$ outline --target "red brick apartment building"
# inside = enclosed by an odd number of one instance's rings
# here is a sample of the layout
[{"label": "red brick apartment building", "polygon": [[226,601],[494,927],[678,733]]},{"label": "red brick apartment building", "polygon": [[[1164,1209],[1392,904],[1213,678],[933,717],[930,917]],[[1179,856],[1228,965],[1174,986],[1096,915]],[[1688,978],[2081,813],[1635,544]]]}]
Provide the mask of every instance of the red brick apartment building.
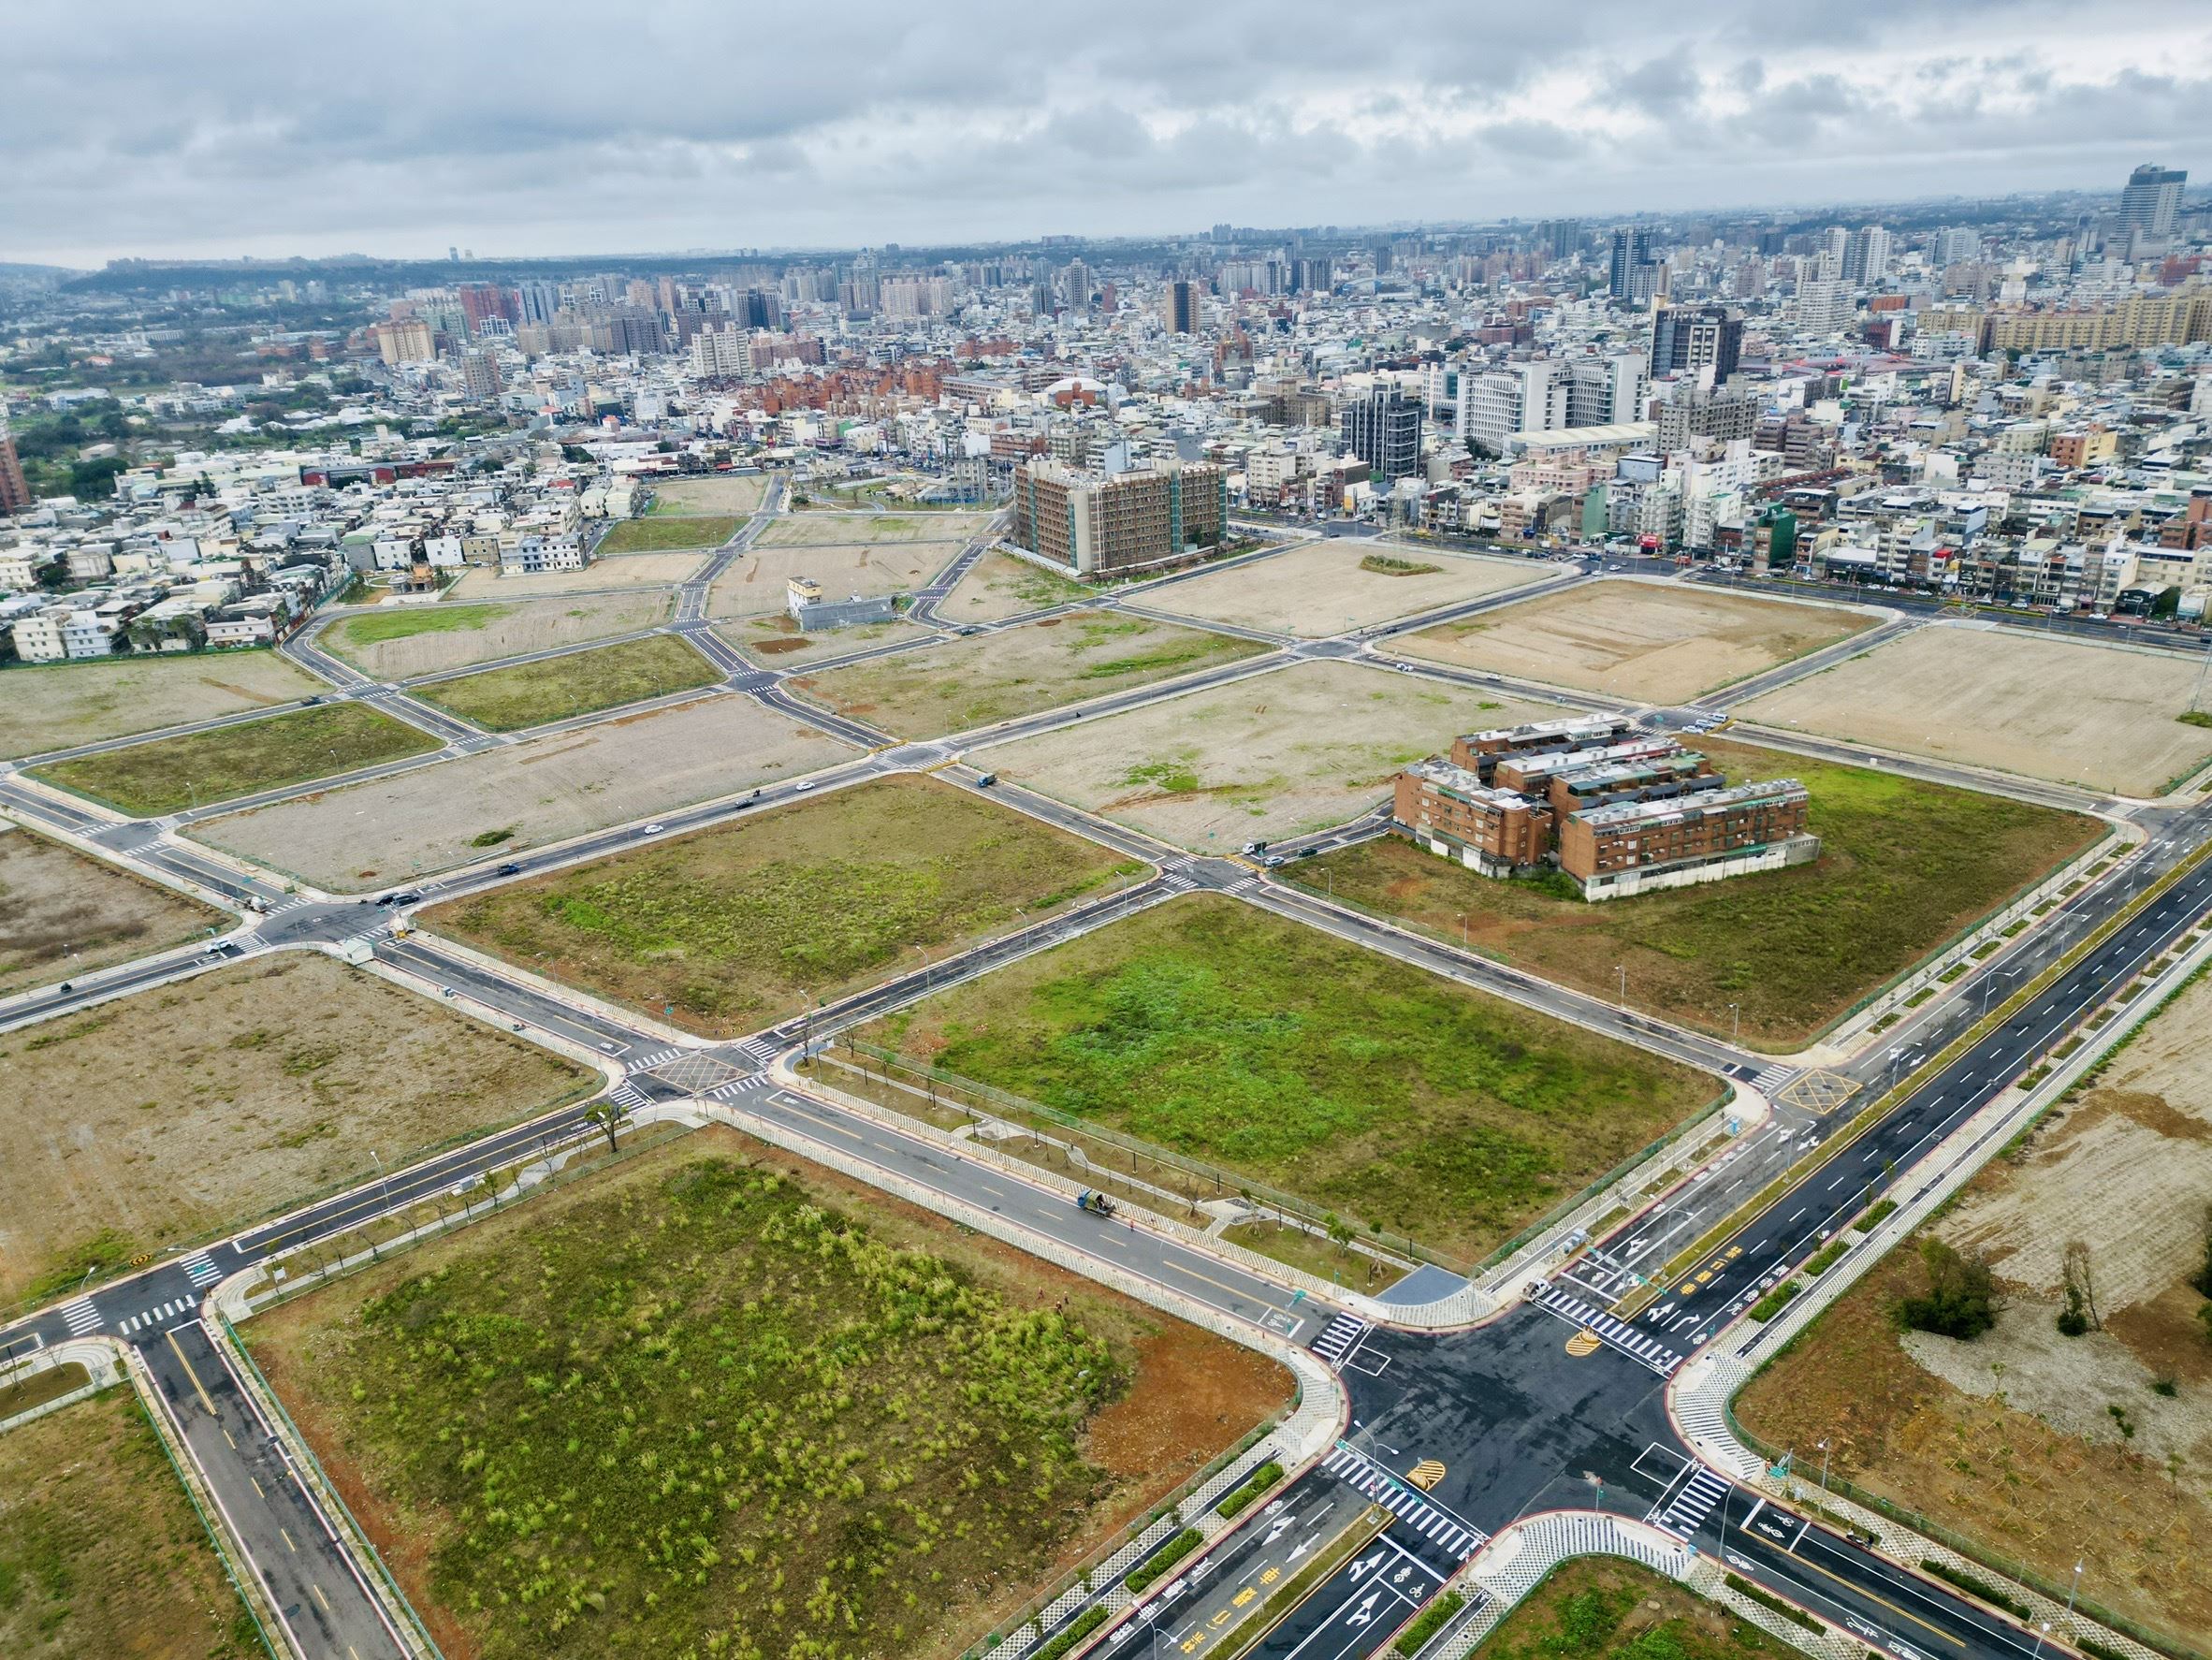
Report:
[{"label": "red brick apartment building", "polygon": [[1149,467],[1108,475],[1041,459],[1018,468],[1014,476],[1012,542],[1076,575],[1115,574],[1171,565],[1221,543],[1228,531],[1227,473],[1218,466],[1159,461]]},{"label": "red brick apartment building", "polygon": [[[1623,740],[1629,722],[1600,717],[1469,735],[1456,741],[1450,756],[1418,763],[1399,775],[1393,804],[1394,827],[1419,845],[1494,879],[1553,865],[1579,883],[1585,898],[1597,901],[1809,862],[1818,854],[1819,839],[1806,832],[1809,794],[1796,779],[1728,785],[1707,759],[1665,737]],[[1579,750],[1562,748],[1563,739],[1588,745]]]}]

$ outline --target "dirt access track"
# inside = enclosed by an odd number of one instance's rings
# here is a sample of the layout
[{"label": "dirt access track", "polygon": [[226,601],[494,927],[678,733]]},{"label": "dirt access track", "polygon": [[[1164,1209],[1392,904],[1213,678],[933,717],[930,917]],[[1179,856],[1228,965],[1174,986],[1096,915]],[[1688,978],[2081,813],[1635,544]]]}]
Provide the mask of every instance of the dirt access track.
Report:
[{"label": "dirt access track", "polygon": [[240,963],[0,1036],[17,1099],[41,1104],[0,1120],[0,1296],[9,1301],[44,1283],[55,1293],[86,1268],[202,1235],[371,1172],[370,1147],[394,1166],[413,1152],[549,1107],[597,1084],[598,1074],[319,954],[289,952]]},{"label": "dirt access track", "polygon": [[1814,732],[1880,748],[2138,797],[2161,794],[2212,758],[2212,730],[2181,722],[2205,665],[2199,656],[2086,643],[1983,624],[1934,623],[1749,703],[1738,711],[1742,718],[1777,728]]},{"label": "dirt access track", "polygon": [[1288,550],[1128,596],[1149,610],[1303,637],[1328,637],[1520,587],[1556,574],[1549,564],[1343,539],[1302,543]]},{"label": "dirt access track", "polygon": [[1008,779],[1194,851],[1230,852],[1249,840],[1281,838],[1346,822],[1388,795],[1405,764],[1448,750],[1456,735],[1554,715],[1555,706],[1492,697],[1341,661],[1310,661],[1016,743],[976,750],[975,758]]},{"label": "dirt access track", "polygon": [[360,785],[313,794],[258,809],[205,821],[192,834],[211,844],[337,893],[362,892],[745,790],[851,758],[851,749],[742,696],[725,695],[596,723],[588,728],[486,750]]},{"label": "dirt access track", "polygon": [[271,650],[257,650],[11,667],[0,672],[0,757],[27,755],[272,706],[329,691],[328,686]]},{"label": "dirt access track", "polygon": [[1674,583],[1619,580],[1579,585],[1421,632],[1394,644],[1394,649],[1409,657],[1656,705],[1676,705],[1870,629],[1877,619],[1838,607],[1767,600]]}]

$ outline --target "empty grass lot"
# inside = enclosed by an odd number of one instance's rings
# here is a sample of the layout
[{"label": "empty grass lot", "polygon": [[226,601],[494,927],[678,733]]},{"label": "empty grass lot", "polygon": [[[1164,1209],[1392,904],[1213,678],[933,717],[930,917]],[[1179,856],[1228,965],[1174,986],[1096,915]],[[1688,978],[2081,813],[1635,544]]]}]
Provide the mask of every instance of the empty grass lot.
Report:
[{"label": "empty grass lot", "polygon": [[1264,1358],[724,1129],[708,1129],[257,1319],[247,1331],[271,1378],[446,1652],[497,1660],[581,1660],[614,1654],[952,1660],[1031,1594],[1287,1402],[1288,1378]]},{"label": "empty grass lot", "polygon": [[723,516],[655,516],[626,520],[615,526],[598,546],[600,556],[716,547],[730,538],[743,522],[738,517]]},{"label": "empty grass lot", "polygon": [[1094,590],[1080,582],[1007,554],[992,551],[983,554],[939,605],[938,615],[956,624],[991,622],[1059,604],[1084,601]]},{"label": "empty grass lot", "polygon": [[0,997],[168,949],[200,934],[205,926],[230,925],[226,913],[57,842],[0,822]]},{"label": "empty grass lot", "polygon": [[313,953],[284,953],[246,961],[0,1035],[0,1070],[13,1099],[41,1103],[39,1110],[0,1115],[1,1301],[63,1294],[91,1269],[107,1269],[372,1173],[371,1148],[395,1167],[410,1153],[545,1110],[583,1093],[599,1075],[415,994]]},{"label": "empty grass lot", "polygon": [[1726,1037],[1738,1005],[1743,1041],[1777,1051],[1799,1047],[1864,997],[1957,932],[2094,841],[2103,826],[2089,818],[1866,769],[1819,764],[1796,755],[1703,738],[1695,741],[1733,779],[1797,776],[1811,791],[1811,828],[1824,839],[1815,864],[1592,905],[1533,882],[1487,880],[1394,835],[1301,863],[1288,873],[1301,884],[1453,941],[1466,942],[1506,962],[1586,992],[1617,996],[1616,965],[1625,966],[1631,1005]]},{"label": "empty grass lot", "polygon": [[38,767],[31,774],[136,817],[153,817],[334,776],[383,763],[439,750],[443,743],[427,733],[358,702],[323,705],[196,734],[141,743]]},{"label": "empty grass lot", "polygon": [[486,730],[499,732],[539,725],[718,683],[722,676],[700,654],[676,635],[660,635],[434,682],[416,690],[421,698]]},{"label": "empty grass lot", "polygon": [[1550,1575],[1473,1652],[1484,1660],[1795,1660],[1796,1649],[1641,1565],[1615,1557],[1587,1557],[1569,1562]]},{"label": "empty grass lot", "polygon": [[325,684],[273,650],[255,649],[167,657],[140,657],[39,665],[16,664],[0,673],[0,757],[34,754],[296,701],[327,689]]},{"label": "empty grass lot", "polygon": [[444,905],[425,913],[429,926],[590,991],[716,1037],[756,1029],[800,1009],[808,995],[826,1000],[922,963],[922,951],[938,957],[1024,920],[1113,889],[1143,872],[1085,841],[946,784],[909,776],[857,785],[748,820]]},{"label": "empty grass lot", "polygon": [[664,620],[672,604],[667,594],[648,591],[634,594],[523,604],[494,603],[385,608],[339,619],[319,636],[322,647],[380,678],[394,679],[440,672],[649,627]]},{"label": "empty grass lot", "polygon": [[126,1388],[108,1392],[0,1435],[0,1652],[14,1660],[72,1660],[127,1655],[134,1660],[254,1660],[266,1653],[152,1426]]},{"label": "empty grass lot", "polygon": [[1718,1093],[1714,1080],[1224,897],[1191,895],[930,998],[867,1029],[866,1035],[955,1072],[1251,1176],[1364,1223],[1404,1232],[1454,1260],[1471,1261],[1706,1104]]},{"label": "empty grass lot", "polygon": [[1087,610],[794,680],[789,684],[839,711],[906,739],[976,730],[1021,715],[1195,672],[1265,650],[1259,644],[1181,626]]}]

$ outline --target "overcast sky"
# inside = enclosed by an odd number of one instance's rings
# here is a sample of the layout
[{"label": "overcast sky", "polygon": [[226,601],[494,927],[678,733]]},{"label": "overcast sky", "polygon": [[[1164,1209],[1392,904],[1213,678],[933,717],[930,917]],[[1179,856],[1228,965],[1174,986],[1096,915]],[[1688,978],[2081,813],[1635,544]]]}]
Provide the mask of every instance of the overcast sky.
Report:
[{"label": "overcast sky", "polygon": [[943,240],[1188,230],[1216,222],[1275,225],[1618,213],[1643,208],[1797,204],[2119,184],[2135,162],[2160,160],[2212,182],[2212,6],[2187,4],[1741,0],[1659,7],[1643,0],[1139,0],[1075,6],[1042,0],[837,0],[808,6],[393,0],[367,8],[245,0],[203,7],[102,1],[11,7],[0,95],[0,259],[93,265],[115,255],[441,255],[452,243],[489,255]]}]

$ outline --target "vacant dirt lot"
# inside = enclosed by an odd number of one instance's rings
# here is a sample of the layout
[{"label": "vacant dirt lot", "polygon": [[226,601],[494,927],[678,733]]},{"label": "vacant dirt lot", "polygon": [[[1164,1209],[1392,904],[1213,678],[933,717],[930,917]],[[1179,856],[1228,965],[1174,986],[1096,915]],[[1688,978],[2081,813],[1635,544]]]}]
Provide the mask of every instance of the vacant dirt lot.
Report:
[{"label": "vacant dirt lot", "polygon": [[787,604],[786,582],[795,575],[821,582],[825,599],[839,600],[858,595],[871,597],[920,589],[952,556],[952,548],[927,544],[875,546],[856,545],[755,547],[739,556],[712,586],[707,613],[718,619],[783,612]]},{"label": "vacant dirt lot", "polygon": [[748,517],[757,511],[764,498],[769,480],[765,474],[662,479],[653,482],[651,515]]},{"label": "vacant dirt lot", "polygon": [[662,633],[530,663],[518,663],[428,684],[418,690],[424,700],[488,731],[502,732],[536,726],[716,684],[722,673],[679,635]]},{"label": "vacant dirt lot", "polygon": [[328,689],[324,683],[269,649],[233,653],[13,667],[0,673],[0,757],[32,754],[290,702]]},{"label": "vacant dirt lot", "polygon": [[806,633],[784,613],[724,624],[715,632],[762,667],[788,669],[797,665],[842,656],[872,647],[940,637],[938,631],[920,624],[899,621]]},{"label": "vacant dirt lot", "polygon": [[826,1002],[899,971],[1016,925],[1023,918],[1105,893],[1142,873],[1142,866],[963,790],[927,779],[898,776],[817,795],[789,808],[435,908],[425,914],[426,925],[603,996],[718,1038],[740,1035],[798,1012],[808,995]]},{"label": "vacant dirt lot", "polygon": [[1181,846],[1219,852],[1256,838],[1273,839],[1345,822],[1389,794],[1395,773],[1409,762],[1444,751],[1458,734],[1554,713],[1550,706],[1489,698],[1349,663],[1302,662],[1288,668],[982,752],[1000,774],[1058,798],[1098,811]]},{"label": "vacant dirt lot", "polygon": [[[888,545],[913,543],[963,543],[988,527],[992,515],[937,512],[882,514],[819,512],[779,518],[762,532],[758,543],[773,546],[841,545]],[[952,556],[949,548],[939,558],[940,563]]]},{"label": "vacant dirt lot", "polygon": [[229,925],[228,915],[23,829],[0,821],[0,997],[165,950],[196,936],[207,925]]},{"label": "vacant dirt lot", "polygon": [[[731,1130],[712,1126],[261,1317],[248,1332],[280,1394],[446,1653],[501,1660],[598,1659],[613,1629],[639,1654],[701,1653],[715,1632],[749,1631],[749,1653],[877,1654],[951,1660],[1287,1402],[1289,1379],[1269,1359]],[[490,1548],[469,1523],[490,1491],[546,1519],[527,1556]],[[517,1589],[547,1572],[591,1594],[591,1615],[553,1626]],[[531,1426],[541,1356],[575,1380],[565,1441]],[[653,1536],[681,1526],[687,1572],[603,1544],[608,1527]],[[435,1425],[466,1424],[473,1458],[423,1457]],[[702,1510],[686,1470],[729,1499]],[[638,1342],[636,1309],[657,1308],[651,1341]],[[409,1357],[428,1333],[443,1339],[438,1358]],[[597,1449],[619,1443],[630,1454],[607,1467]]]},{"label": "vacant dirt lot", "polygon": [[535,846],[828,765],[853,751],[742,696],[716,696],[667,709],[612,719],[583,730],[487,750],[389,779],[308,795],[258,810],[206,821],[193,834],[220,847],[338,892],[361,892],[415,873],[432,873],[489,856],[471,839],[504,829],[513,834],[499,846],[512,851]]},{"label": "vacant dirt lot", "polygon": [[0,1124],[0,1298],[66,1286],[86,1269],[233,1224],[369,1171],[371,1147],[390,1165],[411,1152],[545,1108],[596,1081],[596,1074],[317,954],[289,953],[233,966],[0,1037],[0,1052],[22,1100],[40,1104]]},{"label": "vacant dirt lot", "polygon": [[1259,644],[1169,623],[1100,612],[1083,612],[977,636],[792,681],[791,685],[837,709],[902,737],[918,738],[973,730],[1040,709],[1086,700],[1230,662],[1266,649]]},{"label": "vacant dirt lot", "polygon": [[1425,630],[1398,645],[1409,656],[1662,705],[1677,704],[1870,628],[1875,619],[1834,607],[1783,603],[1671,584],[1608,581],[1536,597],[1473,618]]},{"label": "vacant dirt lot", "polygon": [[514,604],[496,604],[394,607],[343,619],[323,632],[319,644],[379,679],[395,680],[589,641],[655,626],[667,619],[673,604],[669,594],[650,591],[632,595]]},{"label": "vacant dirt lot", "polygon": [[15,1660],[69,1660],[95,1656],[130,1656],[134,1660],[249,1660],[265,1653],[163,1448],[132,1392],[124,1388],[0,1435],[0,1651]]},{"label": "vacant dirt lot", "polygon": [[1553,568],[1539,563],[1331,539],[1302,544],[1286,551],[1137,596],[1147,607],[1184,616],[1307,637],[1325,637],[1521,586],[1550,574]]},{"label": "vacant dirt lot", "polygon": [[[2061,1586],[2086,1551],[2083,1594],[2190,1639],[2212,1625],[2212,1349],[2196,1312],[2205,1302],[2187,1282],[2205,1262],[2207,1201],[2212,1195],[2212,1063],[2202,1040],[2212,1014],[2212,982],[2199,981],[2122,1051],[2088,1092],[2046,1116],[2029,1142],[1986,1168],[1933,1230],[1961,1250],[1986,1250],[2010,1302],[1995,1330],[1970,1343],[1895,1330],[1886,1314],[1895,1297],[1922,1289],[1926,1275],[1910,1247],[1898,1250],[1818,1322],[1812,1334],[1753,1383],[1738,1405],[1755,1434],[1783,1445],[1801,1432],[1837,1437],[1836,1467],[1855,1480],[2032,1565]],[[2073,1339],[2057,1333],[2062,1252],[2074,1240],[2087,1245],[2102,1329]]]},{"label": "vacant dirt lot", "polygon": [[992,622],[1089,597],[1093,590],[1080,583],[1006,554],[990,551],[978,560],[938,606],[938,615],[956,624]]},{"label": "vacant dirt lot", "polygon": [[1800,728],[1883,748],[2132,795],[2151,796],[2212,756],[2212,731],[2180,722],[2202,663],[2178,655],[2086,644],[2012,630],[1937,624],[1915,631],[1858,658],[1754,700],[1740,710],[1746,719],[1786,729]]},{"label": "vacant dirt lot", "polygon": [[532,575],[503,575],[490,568],[471,571],[450,590],[455,600],[482,601],[573,594],[591,590],[675,586],[695,573],[710,555],[704,552],[646,553],[602,558],[577,571],[545,572]]}]

